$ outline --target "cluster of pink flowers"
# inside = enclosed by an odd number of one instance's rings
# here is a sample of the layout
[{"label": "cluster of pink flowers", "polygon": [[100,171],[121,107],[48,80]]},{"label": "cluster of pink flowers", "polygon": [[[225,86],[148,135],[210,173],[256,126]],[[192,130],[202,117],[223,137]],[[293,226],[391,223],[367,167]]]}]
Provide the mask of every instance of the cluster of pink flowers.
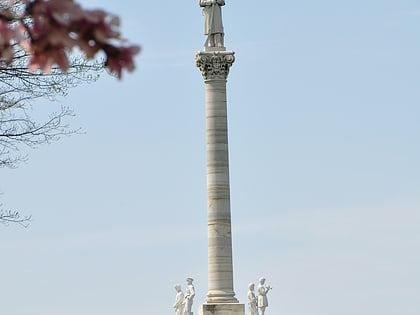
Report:
[{"label": "cluster of pink flowers", "polygon": [[[85,10],[73,0],[21,0],[0,12],[0,58],[9,62],[13,57],[12,45],[16,43],[29,52],[31,56],[29,68],[33,70],[40,69],[45,72],[49,72],[55,63],[63,72],[69,68],[68,54],[72,49],[77,47],[86,54],[87,58],[92,58],[99,52],[103,52],[106,57],[105,65],[121,79],[123,69],[131,71],[135,68],[133,58],[140,50],[140,46],[126,46],[119,32],[119,18],[101,10]],[[17,8],[21,8],[20,12]]]}]

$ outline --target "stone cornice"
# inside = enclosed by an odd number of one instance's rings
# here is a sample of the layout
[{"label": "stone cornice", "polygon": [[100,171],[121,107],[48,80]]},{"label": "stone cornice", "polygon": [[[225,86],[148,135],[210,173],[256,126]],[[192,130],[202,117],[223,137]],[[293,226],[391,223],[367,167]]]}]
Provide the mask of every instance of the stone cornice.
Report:
[{"label": "stone cornice", "polygon": [[196,65],[202,73],[204,80],[226,80],[228,76],[230,68],[235,60],[234,52],[228,51],[212,51],[210,52],[206,51],[197,53],[196,58]]}]

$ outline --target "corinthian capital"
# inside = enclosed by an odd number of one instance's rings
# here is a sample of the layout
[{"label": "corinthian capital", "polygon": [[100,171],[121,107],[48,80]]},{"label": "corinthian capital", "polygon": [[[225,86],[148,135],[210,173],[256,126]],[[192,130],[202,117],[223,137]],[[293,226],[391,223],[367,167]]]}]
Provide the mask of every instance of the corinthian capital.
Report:
[{"label": "corinthian capital", "polygon": [[215,51],[211,52],[201,52],[197,53],[196,58],[196,65],[200,70],[204,79],[207,80],[218,80],[222,79],[226,80],[228,76],[230,67],[231,67],[235,59],[234,56],[234,52],[224,51]]}]

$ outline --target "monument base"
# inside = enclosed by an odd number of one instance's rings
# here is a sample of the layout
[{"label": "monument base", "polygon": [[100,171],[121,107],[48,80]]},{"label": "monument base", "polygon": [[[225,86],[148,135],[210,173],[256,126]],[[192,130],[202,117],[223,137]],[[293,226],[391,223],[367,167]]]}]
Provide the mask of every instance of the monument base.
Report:
[{"label": "monument base", "polygon": [[200,305],[199,310],[199,315],[245,315],[245,309],[244,304],[235,303],[215,304],[205,304],[207,303]]}]

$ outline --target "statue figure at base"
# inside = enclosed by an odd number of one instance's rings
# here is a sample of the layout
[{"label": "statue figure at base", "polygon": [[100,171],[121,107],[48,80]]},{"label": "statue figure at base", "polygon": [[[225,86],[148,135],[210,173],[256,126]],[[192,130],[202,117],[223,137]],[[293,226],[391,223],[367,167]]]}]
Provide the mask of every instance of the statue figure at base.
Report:
[{"label": "statue figure at base", "polygon": [[175,298],[175,302],[173,306],[173,307],[175,310],[176,315],[183,315],[184,305],[184,295],[181,289],[181,285],[178,284],[174,286],[177,293]]},{"label": "statue figure at base", "polygon": [[205,42],[204,47],[217,47],[221,48],[224,47],[224,33],[222,19],[221,6],[225,5],[225,0],[199,0],[199,4],[203,9],[202,13],[204,17],[204,34],[207,35],[207,39]]},{"label": "statue figure at base", "polygon": [[268,300],[267,295],[268,291],[272,289],[271,286],[265,285],[265,278],[260,278],[259,281],[258,290],[257,288],[258,296],[258,301],[259,315],[264,315],[266,307],[268,307]]},{"label": "statue figure at base", "polygon": [[193,314],[191,311],[192,306],[194,297],[195,295],[195,290],[193,284],[192,285],[193,280],[192,278],[188,278],[186,279],[187,283],[187,286],[184,298],[184,315],[191,315]]},{"label": "statue figure at base", "polygon": [[255,286],[254,283],[250,283],[248,286],[248,295],[247,293],[249,310],[250,315],[258,315],[257,303],[257,299],[255,294],[254,291]]}]

